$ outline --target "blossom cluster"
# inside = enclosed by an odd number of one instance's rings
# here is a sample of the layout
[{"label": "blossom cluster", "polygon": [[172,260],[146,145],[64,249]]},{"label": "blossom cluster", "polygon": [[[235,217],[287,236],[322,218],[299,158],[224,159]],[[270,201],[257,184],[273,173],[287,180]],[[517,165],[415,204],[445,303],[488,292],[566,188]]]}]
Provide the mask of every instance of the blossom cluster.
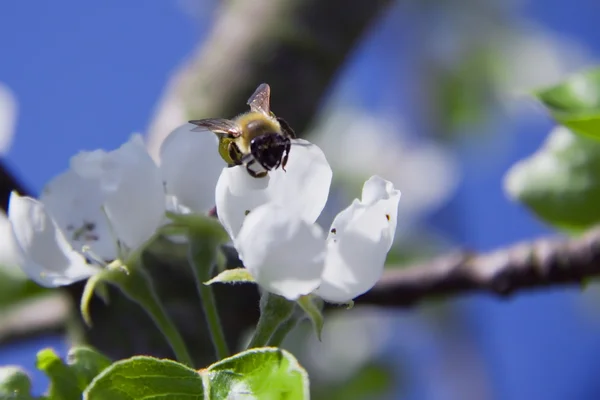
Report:
[{"label": "blossom cluster", "polygon": [[91,277],[114,259],[127,263],[128,258],[144,249],[168,222],[166,212],[181,214],[205,214],[216,205],[218,218],[248,271],[262,288],[291,300],[313,293],[330,302],[345,303],[370,289],[381,276],[386,256],[393,243],[400,192],[389,182],[375,175],[365,182],[361,196],[338,214],[326,233],[316,222],[328,199],[333,174],[325,156],[319,147],[305,140],[294,139],[285,171],[280,168],[259,179],[251,177],[243,166],[224,167],[216,149],[216,138],[208,133],[192,131],[193,125],[185,124],[171,133],[162,144],[159,161],[155,162],[148,153],[140,135],[135,135],[118,149],[109,152],[102,150],[79,153],[71,158],[69,169],[56,177],[45,188],[39,199],[11,194],[8,212],[9,221],[4,259],[10,259],[38,284],[49,287],[65,285]]}]

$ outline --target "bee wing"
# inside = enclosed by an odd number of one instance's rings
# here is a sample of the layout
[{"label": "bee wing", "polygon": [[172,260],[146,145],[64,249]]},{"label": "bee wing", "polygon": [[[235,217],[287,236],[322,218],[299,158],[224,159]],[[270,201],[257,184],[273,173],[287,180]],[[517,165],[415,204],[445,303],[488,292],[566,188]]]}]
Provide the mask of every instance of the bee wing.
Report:
[{"label": "bee wing", "polygon": [[250,107],[251,111],[263,113],[265,115],[270,116],[270,86],[265,83],[261,83],[255,91],[250,97],[247,102]]},{"label": "bee wing", "polygon": [[242,133],[238,125],[233,121],[226,119],[221,119],[211,118],[208,119],[194,120],[188,122],[195,125],[199,128],[195,128],[191,131],[196,131],[208,130],[216,134],[217,136],[221,137],[238,138]]}]

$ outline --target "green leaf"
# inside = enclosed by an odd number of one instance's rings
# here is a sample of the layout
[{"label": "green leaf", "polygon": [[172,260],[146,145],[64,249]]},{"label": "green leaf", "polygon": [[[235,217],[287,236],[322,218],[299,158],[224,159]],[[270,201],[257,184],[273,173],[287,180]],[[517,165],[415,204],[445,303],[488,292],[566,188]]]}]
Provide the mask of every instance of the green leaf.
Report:
[{"label": "green leaf", "polygon": [[89,304],[94,294],[98,295],[106,304],[109,301],[107,289],[105,283],[114,283],[121,280],[125,276],[129,275],[130,271],[120,260],[115,260],[106,268],[89,278],[86,283],[80,300],[80,312],[84,321],[88,327],[92,327],[92,320],[89,311]]},{"label": "green leaf", "polygon": [[195,399],[199,400],[204,398],[204,392],[202,378],[198,372],[174,361],[143,356],[136,356],[129,359],[120,361],[113,364],[96,377],[84,392],[84,399],[93,400],[142,400],[147,399],[176,400]]},{"label": "green leaf", "polygon": [[50,386],[48,392],[49,398],[53,400],[80,400],[82,392],[78,385],[78,381],[77,376],[74,371],[69,368],[53,350],[49,349],[44,349],[37,353],[37,368],[45,373],[48,377],[50,381]]},{"label": "green leaf", "polygon": [[204,283],[206,285],[211,285],[215,283],[240,283],[255,282],[254,278],[246,268],[238,268],[234,269],[225,270],[219,274],[215,277]]},{"label": "green leaf", "polygon": [[560,123],[573,130],[574,132],[590,136],[600,141],[600,68],[595,69],[587,70],[572,76],[561,83],[550,87],[539,90],[535,93],[536,97],[548,108],[554,118]]},{"label": "green leaf", "polygon": [[287,351],[275,348],[256,348],[238,354],[232,357],[223,360],[212,365],[206,370],[201,371],[207,378],[210,391],[210,400],[216,400],[238,398],[249,398],[269,400],[283,399],[290,400],[309,399],[309,383],[307,374],[294,357]]},{"label": "green leaf", "polygon": [[5,366],[0,368],[0,399],[20,400],[31,400],[33,399],[30,393],[31,389],[31,383],[28,375],[20,368],[16,366]]},{"label": "green leaf", "polygon": [[93,349],[89,347],[77,347],[70,350],[67,356],[67,361],[69,368],[75,373],[79,387],[82,393],[92,380],[111,364],[111,360]]},{"label": "green leaf", "polygon": [[297,302],[307,315],[312,323],[319,341],[321,341],[321,335],[324,322],[324,319],[321,311],[323,306],[323,302],[318,298],[310,295],[299,297]]},{"label": "green leaf", "polygon": [[551,132],[543,145],[535,154],[517,163],[510,169],[505,178],[505,188],[510,196],[528,206],[538,217],[554,226],[572,233],[578,233],[600,222],[600,142],[581,135],[577,135],[563,127],[557,127]]}]

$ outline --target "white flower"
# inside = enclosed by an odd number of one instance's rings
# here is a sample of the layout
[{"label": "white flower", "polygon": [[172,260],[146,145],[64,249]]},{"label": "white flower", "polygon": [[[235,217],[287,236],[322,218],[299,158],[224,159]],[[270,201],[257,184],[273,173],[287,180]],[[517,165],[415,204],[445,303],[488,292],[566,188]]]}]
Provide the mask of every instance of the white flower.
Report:
[{"label": "white flower", "polygon": [[8,87],[1,83],[0,84],[0,154],[4,155],[9,151],[14,137],[14,130],[17,118],[18,105],[15,97],[12,91]]},{"label": "white flower", "polygon": [[160,150],[160,169],[167,193],[178,211],[184,210],[195,213],[206,214],[214,205],[214,188],[218,179],[224,163],[217,150],[218,138],[209,130],[202,132],[192,131],[196,126],[188,123],[179,127],[169,134],[162,144]]},{"label": "white flower", "polygon": [[22,197],[12,191],[10,199],[8,216],[12,226],[11,235],[6,239],[12,241],[12,253],[16,255],[21,269],[33,280],[42,286],[51,287],[65,285],[88,278],[96,273],[97,269],[88,265],[84,257],[79,253],[75,251],[56,222],[50,215],[44,204],[39,201],[29,197]]},{"label": "white flower", "polygon": [[123,261],[147,242],[162,222],[165,210],[165,197],[160,171],[146,151],[140,137],[134,136],[117,150],[109,152],[98,150],[91,152],[82,152],[71,159],[71,169],[52,180],[45,188],[40,200],[21,196],[13,192],[10,199],[8,216],[12,228],[10,237],[12,250],[17,256],[19,266],[32,279],[41,285],[50,287],[64,285],[88,278],[101,270],[98,266],[89,265],[82,251],[84,247],[88,247],[87,255],[100,264],[119,258]]},{"label": "white flower", "polygon": [[331,170],[321,150],[316,146],[305,142],[305,146],[292,148],[287,172],[276,170],[271,172],[269,179],[265,181],[249,177],[242,167],[224,169],[217,185],[216,200],[218,217],[231,236],[242,261],[257,283],[267,290],[292,300],[313,292],[330,302],[344,303],[369,290],[381,276],[385,260],[394,238],[400,192],[394,189],[391,183],[376,176],[369,179],[364,186],[361,200],[356,199],[348,208],[339,213],[333,222],[328,237],[315,223],[327,200],[331,178]]},{"label": "white flower", "polygon": [[155,232],[163,221],[165,212],[165,197],[164,186],[160,171],[148,153],[140,135],[133,135],[129,141],[116,150],[109,152],[98,150],[90,152],[82,152],[71,159],[71,167],[77,174],[86,179],[97,183],[103,198],[103,208],[109,220],[116,237],[130,249],[136,249],[146,242]]},{"label": "white flower", "polygon": [[285,171],[280,168],[270,171],[267,177],[259,179],[250,177],[244,167],[224,168],[217,183],[215,198],[219,220],[232,238],[236,237],[240,230],[247,214],[258,206],[269,202],[273,202],[284,205],[288,210],[309,223],[313,223],[317,220],[327,201],[332,177],[332,171],[321,149],[317,146],[301,139],[294,139]]},{"label": "white flower", "polygon": [[105,260],[115,260],[118,256],[118,247],[111,233],[108,219],[102,208],[105,199],[97,182],[93,180],[83,178],[71,169],[64,172],[53,179],[45,186],[39,199],[43,206],[52,217],[72,247],[79,250],[87,246],[94,254]]}]

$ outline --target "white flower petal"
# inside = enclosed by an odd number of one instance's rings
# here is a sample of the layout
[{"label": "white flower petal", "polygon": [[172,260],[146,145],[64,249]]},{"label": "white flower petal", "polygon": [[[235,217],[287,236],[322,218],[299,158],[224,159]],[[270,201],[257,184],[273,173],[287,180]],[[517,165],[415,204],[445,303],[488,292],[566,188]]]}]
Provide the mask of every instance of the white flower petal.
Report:
[{"label": "white flower petal", "polygon": [[107,217],[101,208],[104,201],[104,196],[96,180],[83,178],[72,170],[68,170],[56,177],[45,186],[39,200],[44,204],[46,209],[66,236],[73,248],[80,250],[85,246],[89,246],[93,253],[107,261],[117,258],[117,250],[115,239],[110,231]]},{"label": "white flower petal", "polygon": [[253,210],[248,216],[235,242],[241,260],[260,286],[268,291],[282,296],[290,300],[295,300],[302,295],[310,294],[320,284],[325,252],[325,240],[322,230],[316,225],[305,221],[289,213],[287,209],[272,203],[268,203]]},{"label": "white flower petal", "polygon": [[332,177],[332,172],[322,151],[316,146],[304,140],[294,140],[286,170],[279,168],[270,172],[266,178],[253,178],[247,172],[244,166],[238,166],[224,169],[217,184],[215,198],[219,219],[232,238],[235,238],[241,228],[246,214],[259,206],[268,202],[272,202],[285,207],[291,214],[295,215],[309,223],[313,223],[317,220],[327,201]]},{"label": "white flower petal", "polygon": [[394,188],[393,184],[375,175],[364,184],[361,202],[357,199],[347,208],[338,214],[332,224],[328,240],[328,245],[322,284],[316,292],[319,296],[328,301],[336,303],[343,303],[349,301],[372,288],[382,275],[385,261],[388,252],[393,242],[397,221],[398,204],[400,197],[400,192]]},{"label": "white flower petal", "polygon": [[42,286],[51,287],[66,285],[90,277],[99,270],[88,265],[82,255],[74,251],[56,223],[50,216],[41,202],[28,197],[22,197],[14,192],[10,196],[9,211],[9,217],[12,227],[13,238],[19,246],[22,258],[20,266],[28,276]]},{"label": "white flower petal", "polygon": [[237,167],[224,168],[221,173],[215,191],[215,201],[218,218],[221,223],[232,239],[236,237],[239,233],[247,214],[254,209],[268,201],[266,186],[269,182],[269,178],[253,178],[247,172],[244,166],[235,166]]},{"label": "white flower petal", "polygon": [[3,240],[0,240],[0,270],[7,273],[14,278],[21,279],[25,277],[24,271],[19,268],[23,263],[23,255],[21,250],[15,239],[14,235],[12,231],[12,226],[5,213],[0,210],[0,236]]},{"label": "white flower petal", "polygon": [[0,83],[0,154],[5,155],[9,150],[13,141],[15,130],[15,125],[17,118],[18,105],[16,97],[12,91],[4,84]]},{"label": "white flower petal", "polygon": [[214,205],[214,189],[224,164],[223,160],[220,156],[217,149],[218,139],[212,132],[191,132],[196,126],[188,123],[176,128],[164,141],[160,149],[160,169],[166,185],[167,193],[176,197],[179,204],[197,213],[207,213]]},{"label": "white flower petal", "polygon": [[292,143],[286,170],[280,168],[270,172],[270,181],[268,186],[269,200],[282,205],[308,222],[314,223],[321,213],[328,199],[332,176],[332,170],[322,150],[317,146],[305,140],[295,139]]},{"label": "white flower petal", "polygon": [[89,179],[94,179],[98,181],[105,198],[104,209],[110,221],[112,228],[119,239],[132,249],[139,247],[152,236],[163,220],[165,209],[165,197],[164,188],[160,171],[148,153],[139,135],[134,135],[129,141],[116,150],[109,152],[99,150],[92,152],[82,152],[71,159],[71,167],[79,174]]}]

